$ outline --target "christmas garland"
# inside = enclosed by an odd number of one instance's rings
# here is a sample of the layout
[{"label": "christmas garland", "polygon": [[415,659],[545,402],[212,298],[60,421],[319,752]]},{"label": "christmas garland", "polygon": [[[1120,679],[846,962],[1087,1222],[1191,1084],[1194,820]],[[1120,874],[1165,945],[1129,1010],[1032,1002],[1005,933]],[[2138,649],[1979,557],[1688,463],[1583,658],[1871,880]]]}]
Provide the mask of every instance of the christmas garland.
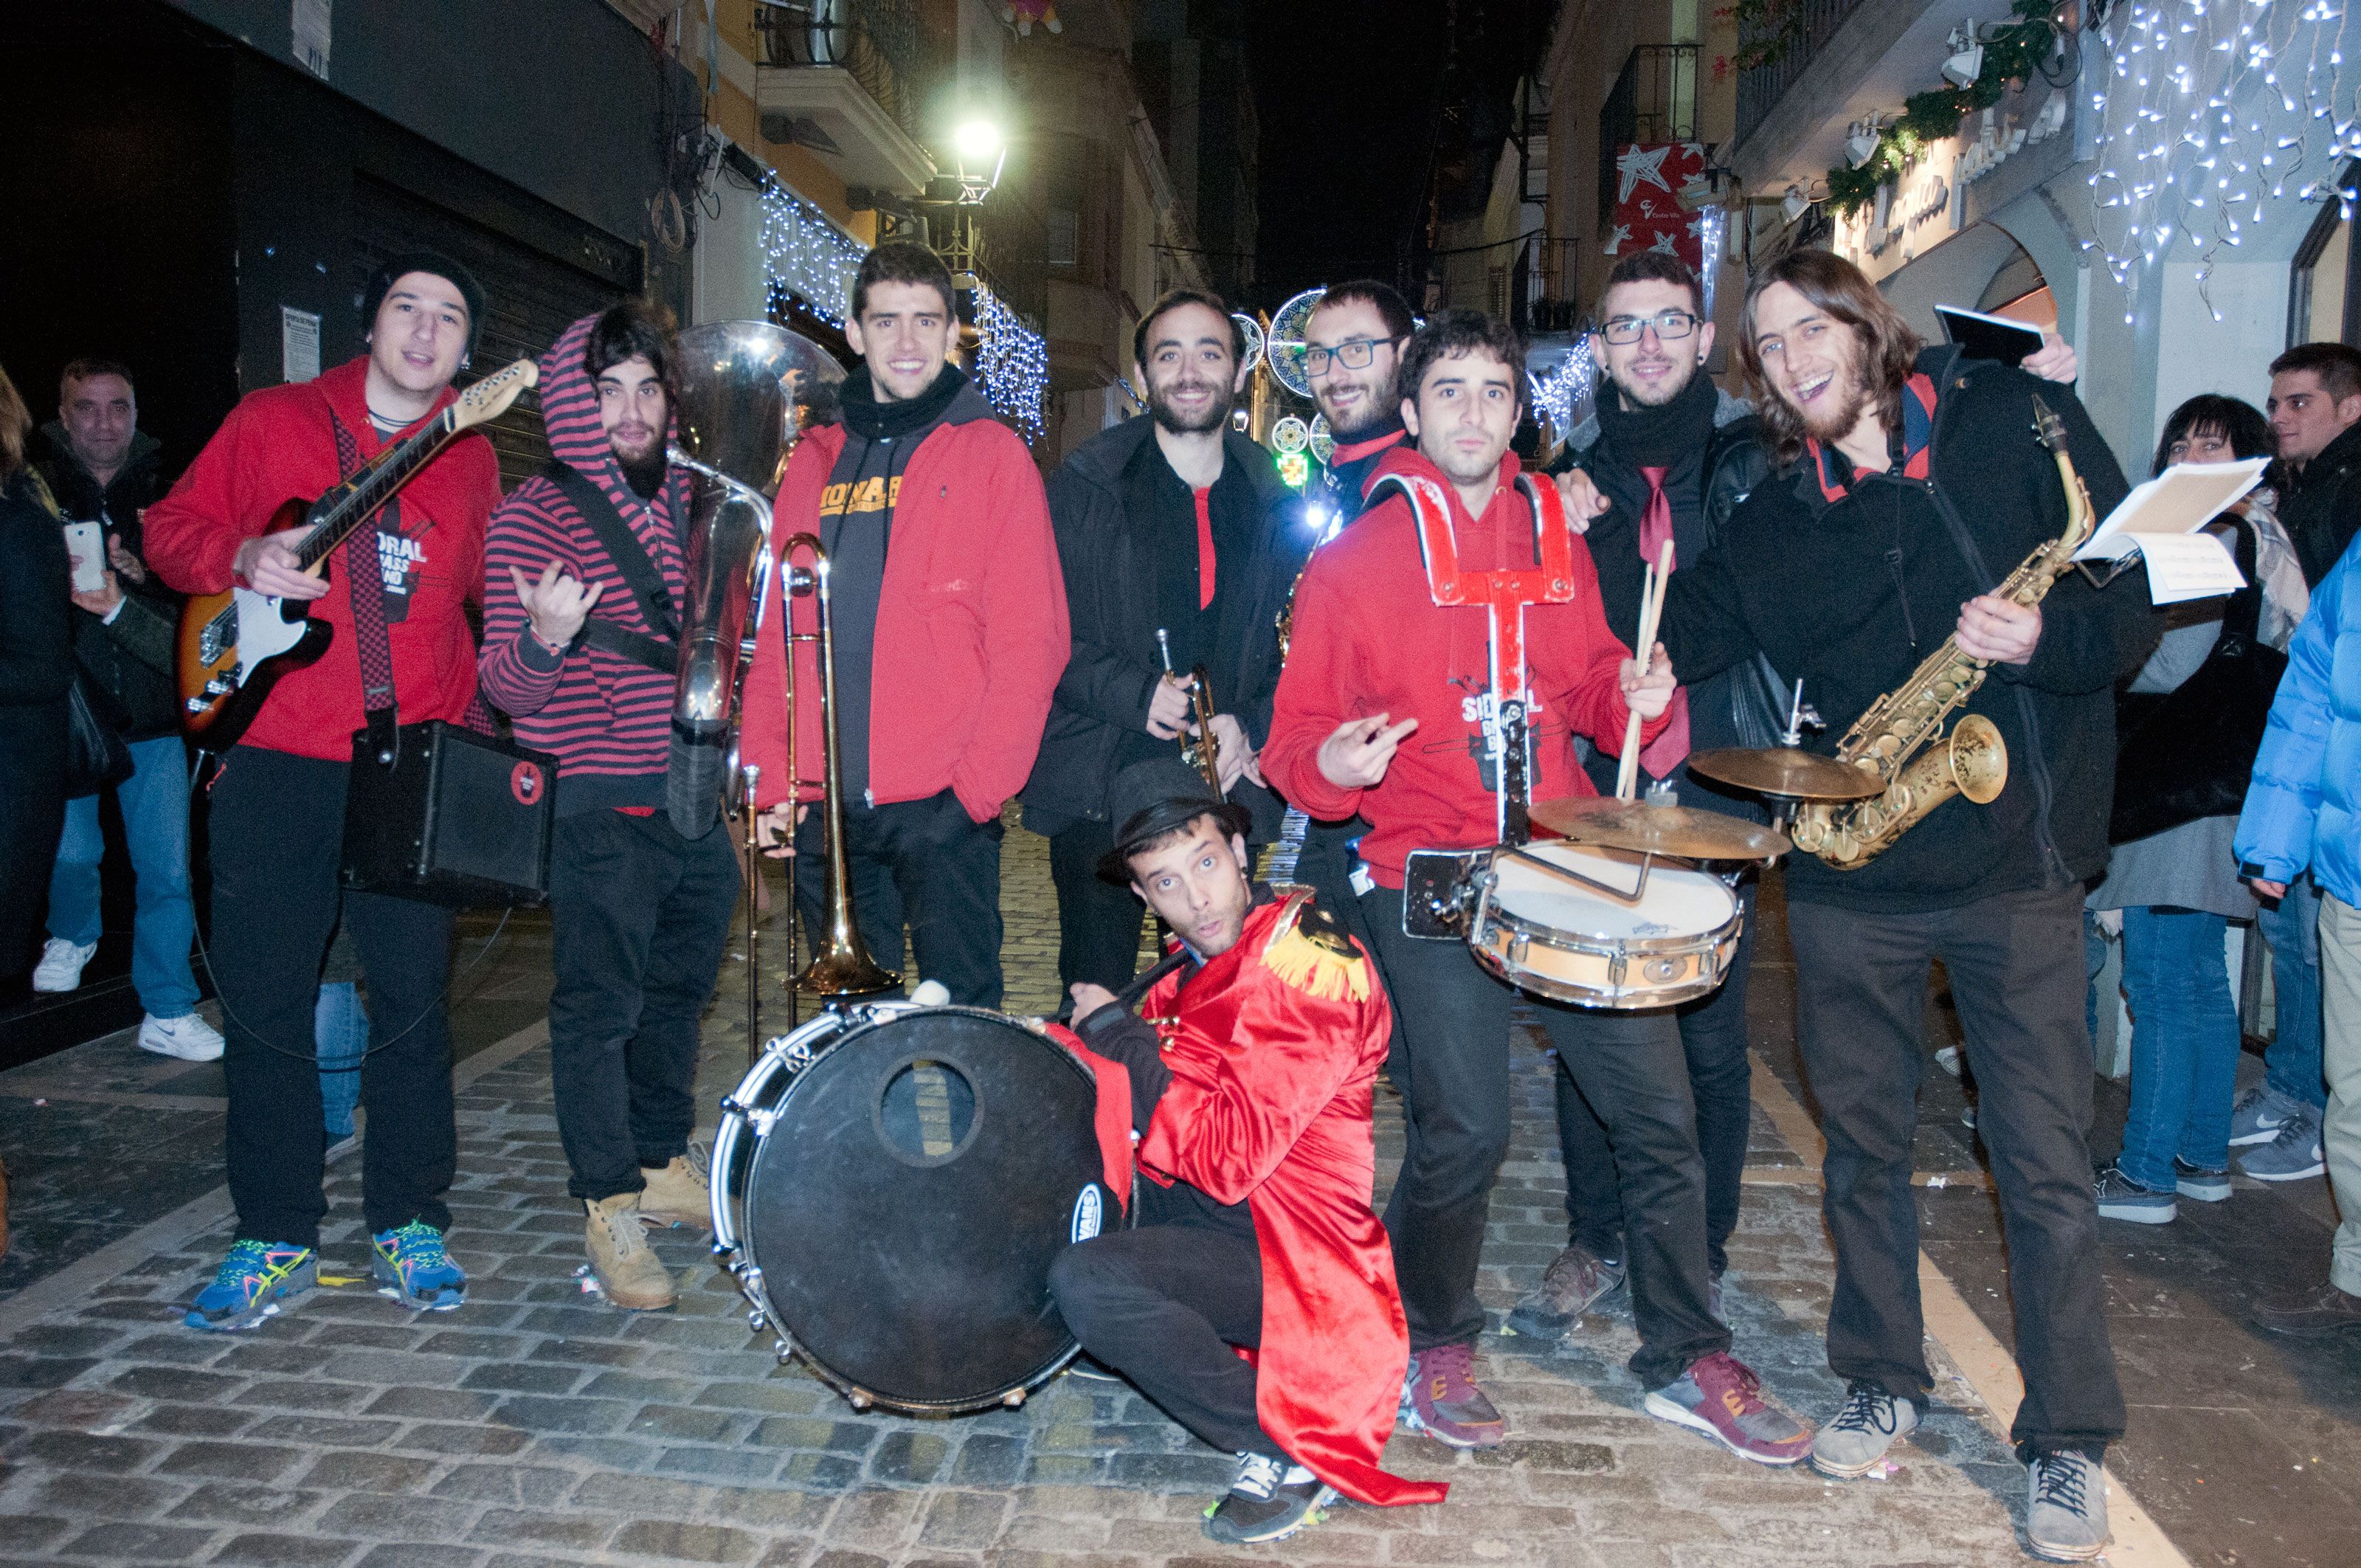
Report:
[{"label": "christmas garland", "polygon": [[2015,0],[2014,17],[1984,40],[1981,69],[1974,83],[1963,88],[1943,87],[1906,98],[1902,116],[1881,131],[1875,152],[1859,167],[1839,166],[1827,170],[1828,205],[1838,216],[1847,216],[1873,203],[1879,187],[1900,177],[1928,144],[1955,136],[1965,114],[1997,104],[2010,83],[2027,80],[2056,48],[2055,0]]}]

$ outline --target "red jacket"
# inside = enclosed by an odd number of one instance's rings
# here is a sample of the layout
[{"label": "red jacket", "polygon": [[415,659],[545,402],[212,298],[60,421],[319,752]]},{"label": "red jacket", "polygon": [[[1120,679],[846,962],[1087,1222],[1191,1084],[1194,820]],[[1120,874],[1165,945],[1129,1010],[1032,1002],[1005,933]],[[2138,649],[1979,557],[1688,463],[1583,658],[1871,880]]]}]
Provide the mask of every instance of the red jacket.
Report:
[{"label": "red jacket", "polygon": [[[315,499],[341,478],[330,409],[352,434],[364,462],[382,449],[365,406],[366,356],[333,367],[310,382],[261,389],[244,398],[166,498],[148,509],[144,526],[148,561],[170,587],[186,594],[217,593],[233,587],[232,561],[243,542],[270,532],[273,511],[287,499]],[[464,721],[476,693],[476,645],[462,606],[482,600],[485,525],[500,495],[494,450],[480,433],[456,438],[401,490],[379,522],[404,537],[412,565],[407,611],[388,625],[401,722]],[[363,726],[360,676],[346,574],[347,549],[340,548],[329,560],[329,593],[311,602],[311,613],[333,628],[330,644],[317,663],[280,679],[240,742],[322,760],[350,761],[353,733]],[[455,400],[447,389],[434,411]]]},{"label": "red jacket", "polygon": [[[876,620],[871,701],[870,790],[876,804],[925,799],[950,787],[974,821],[989,821],[1027,782],[1038,747],[1054,689],[1069,655],[1069,630],[1061,576],[1041,478],[1020,438],[994,421],[940,425],[923,438],[902,473]],[[761,768],[757,802],[766,808],[788,796],[779,572],[774,571],[745,692],[741,756]],[[821,494],[846,438],[840,425],[812,430],[791,455],[776,497],[772,537],[774,550],[797,532],[818,532]],[[797,718],[796,778],[820,777],[816,706]],[[816,644],[797,644],[798,695],[818,692]],[[815,601],[806,595],[793,600],[797,631],[814,630]]]},{"label": "red jacket", "polygon": [[1387,1232],[1369,1205],[1374,1182],[1373,1090],[1391,1033],[1389,1005],[1366,953],[1301,895],[1252,909],[1237,943],[1191,975],[1168,974],[1141,1003],[1142,1016],[1161,1018],[1162,1060],[1171,1074],[1136,1152],[1139,1169],[1157,1182],[1185,1181],[1224,1205],[1246,1201],[1253,1218],[1264,1284],[1256,1409],[1261,1427],[1291,1457],[1354,1499],[1387,1505],[1442,1501],[1444,1485],[1402,1480],[1378,1468],[1383,1447],[1394,1426],[1410,1349]]},{"label": "red jacket", "polygon": [[[1288,799],[1316,818],[1339,819],[1359,814],[1373,826],[1359,846],[1378,883],[1399,889],[1405,853],[1417,849],[1474,849],[1496,842],[1496,797],[1478,767],[1482,733],[1472,705],[1488,684],[1489,622],[1482,605],[1439,608],[1433,601],[1410,503],[1395,491],[1313,555],[1298,591],[1290,653],[1278,687],[1270,738],[1261,756],[1266,776]],[[1574,760],[1572,733],[1619,751],[1629,710],[1620,689],[1620,664],[1631,653],[1606,627],[1592,560],[1577,536],[1570,556],[1576,594],[1571,602],[1531,607],[1525,623],[1536,767],[1532,794],[1538,800],[1598,793]],[[1432,477],[1448,495],[1459,563],[1471,571],[1532,565],[1532,510],[1515,486],[1519,460],[1504,455],[1492,499],[1480,519],[1471,519],[1441,472],[1407,445],[1386,455],[1372,482],[1394,473]],[[1318,771],[1317,751],[1338,724],[1379,713],[1417,719],[1377,787],[1339,790]],[[1650,738],[1665,726],[1661,717],[1642,729]]]}]

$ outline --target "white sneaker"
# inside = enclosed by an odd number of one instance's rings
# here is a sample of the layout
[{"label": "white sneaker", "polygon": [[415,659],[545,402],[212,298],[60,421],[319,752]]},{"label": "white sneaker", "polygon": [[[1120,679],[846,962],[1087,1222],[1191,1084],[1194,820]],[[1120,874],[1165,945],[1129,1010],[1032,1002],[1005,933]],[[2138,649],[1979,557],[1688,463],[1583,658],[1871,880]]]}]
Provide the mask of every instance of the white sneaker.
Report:
[{"label": "white sneaker", "polygon": [[143,1019],[137,1042],[141,1049],[188,1061],[211,1061],[220,1058],[224,1052],[224,1037],[198,1014],[193,1013],[170,1021],[148,1014]]},{"label": "white sneaker", "polygon": [[80,944],[53,937],[48,940],[42,957],[34,971],[31,985],[34,992],[70,992],[79,988],[82,970],[95,952],[96,944]]},{"label": "white sneaker", "polygon": [[1960,1054],[1960,1047],[1956,1046],[1945,1046],[1935,1052],[1935,1059],[1938,1065],[1951,1077],[1958,1078],[1961,1075]]}]

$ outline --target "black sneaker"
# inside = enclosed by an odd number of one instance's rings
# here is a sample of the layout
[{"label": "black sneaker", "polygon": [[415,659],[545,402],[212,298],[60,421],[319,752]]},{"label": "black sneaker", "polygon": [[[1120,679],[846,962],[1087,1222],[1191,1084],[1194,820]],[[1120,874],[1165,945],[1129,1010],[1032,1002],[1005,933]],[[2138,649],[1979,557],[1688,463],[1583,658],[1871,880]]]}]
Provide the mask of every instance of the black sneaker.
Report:
[{"label": "black sneaker", "polygon": [[1305,1467],[1257,1453],[1241,1453],[1234,1483],[1226,1495],[1206,1509],[1202,1531],[1211,1540],[1228,1544],[1261,1543],[1283,1539],[1323,1519],[1323,1509],[1336,1495]]}]

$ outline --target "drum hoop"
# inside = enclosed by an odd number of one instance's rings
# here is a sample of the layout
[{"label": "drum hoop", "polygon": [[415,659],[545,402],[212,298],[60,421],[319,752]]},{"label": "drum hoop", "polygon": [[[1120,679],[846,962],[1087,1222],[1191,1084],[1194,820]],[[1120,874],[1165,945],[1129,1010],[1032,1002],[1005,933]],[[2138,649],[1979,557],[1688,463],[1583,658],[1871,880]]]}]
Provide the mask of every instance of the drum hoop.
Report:
[{"label": "drum hoop", "polygon": [[[924,1006],[901,1000],[829,1011],[771,1042],[726,1103],[712,1157],[714,1235],[713,1248],[750,1304],[749,1328],[757,1333],[766,1325],[774,1336],[780,1362],[797,1355],[813,1375],[859,1410],[875,1408],[908,1414],[960,1414],[1018,1402],[1062,1371],[1082,1350],[1070,1333],[1068,1348],[1014,1387],[990,1396],[932,1400],[884,1396],[862,1387],[827,1364],[812,1348],[798,1340],[771,1299],[762,1266],[738,1234],[734,1214],[724,1213],[730,1203],[725,1150],[734,1157],[739,1139],[751,1126],[750,1097],[787,1067],[790,1046],[810,1032],[832,1022],[838,1025],[832,1039],[793,1073],[775,1103],[763,1109],[770,1116],[745,1156],[749,1186],[770,1126],[798,1082],[838,1047],[873,1030],[917,1014],[971,1015],[1015,1026],[1050,1048],[1087,1083],[1095,1084],[1095,1075],[1081,1058],[1037,1020],[972,1006]],[[1123,1193],[1117,1205],[1123,1229],[1136,1224],[1136,1193]],[[939,1053],[920,1059],[946,1059]],[[730,1222],[726,1240],[721,1224]]]},{"label": "drum hoop", "polygon": [[1719,969],[1715,980],[1691,981],[1676,988],[1607,987],[1578,988],[1530,970],[1512,970],[1488,947],[1470,945],[1473,955],[1481,968],[1516,989],[1575,1006],[1598,1011],[1632,1011],[1615,1004],[1627,998],[1644,1004],[1641,1010],[1675,1006],[1713,993],[1727,979]]},{"label": "drum hoop", "polygon": [[1496,901],[1493,883],[1488,881],[1470,926],[1478,939],[1488,927],[1502,927],[1523,938],[1528,943],[1563,951],[1604,958],[1621,956],[1682,954],[1715,948],[1742,918],[1742,909],[1734,906],[1730,917],[1701,933],[1659,937],[1612,938],[1569,932],[1521,915]]}]

